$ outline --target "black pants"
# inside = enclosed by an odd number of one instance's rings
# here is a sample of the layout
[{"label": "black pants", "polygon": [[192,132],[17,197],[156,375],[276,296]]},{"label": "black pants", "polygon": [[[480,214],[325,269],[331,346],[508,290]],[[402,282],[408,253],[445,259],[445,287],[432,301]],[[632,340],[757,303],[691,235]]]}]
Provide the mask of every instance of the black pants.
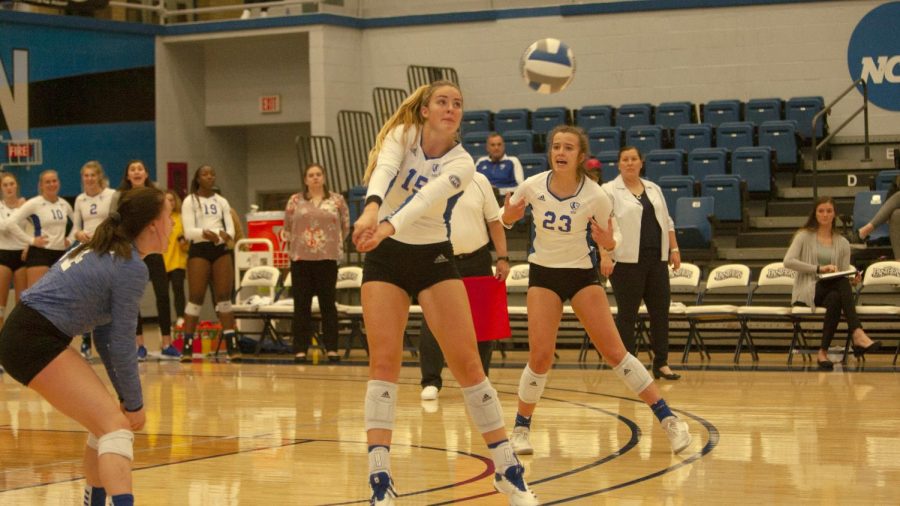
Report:
[{"label": "black pants", "polygon": [[178,318],[183,318],[186,305],[185,290],[185,269],[178,268],[167,273],[168,281],[172,291],[174,300],[175,313]]},{"label": "black pants", "polygon": [[817,281],[814,301],[815,305],[826,309],[822,333],[821,349],[825,350],[829,348],[840,321],[842,311],[847,321],[848,330],[851,334],[858,328],[863,328],[856,313],[852,289],[849,279],[844,276],[836,279]]},{"label": "black pants", "polygon": [[642,300],[646,304],[650,320],[650,340],[654,356],[653,367],[658,369],[668,364],[668,343],[670,292],[669,274],[666,261],[660,261],[661,253],[659,249],[640,249],[638,263],[617,263],[610,278],[618,309],[616,325],[626,350],[634,355],[637,355],[635,331],[639,308]]},{"label": "black pants", "polygon": [[[171,313],[168,286],[168,276],[166,272],[164,260],[162,254],[151,254],[144,257],[144,261],[148,268],[149,274],[149,279],[152,285],[154,292],[158,317],[158,321],[161,335],[171,335]],[[136,335],[143,335],[142,318],[139,313],[136,329]]]},{"label": "black pants", "polygon": [[[421,387],[434,386],[439,389],[443,386],[441,375],[444,363],[444,356],[436,339],[425,321],[422,322],[419,346],[421,376]],[[455,258],[456,265],[462,277],[483,276],[492,276],[492,259],[488,247],[484,246],[470,255],[465,255]],[[485,375],[488,375],[494,345],[494,341],[483,341],[478,343],[478,348]]]},{"label": "black pants", "polygon": [[338,267],[336,260],[322,260],[320,261],[291,261],[292,285],[291,289],[294,302],[294,316],[292,324],[293,344],[294,353],[306,352],[310,345],[312,337],[316,330],[312,320],[311,303],[313,296],[317,296],[322,320],[322,339],[327,351],[338,351],[338,321],[335,300]]}]

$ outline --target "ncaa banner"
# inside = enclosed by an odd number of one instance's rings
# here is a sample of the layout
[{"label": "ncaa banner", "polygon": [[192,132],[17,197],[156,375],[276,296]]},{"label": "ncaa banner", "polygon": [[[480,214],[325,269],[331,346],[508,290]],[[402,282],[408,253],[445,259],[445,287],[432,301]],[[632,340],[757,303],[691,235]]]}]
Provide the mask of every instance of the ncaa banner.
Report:
[{"label": "ncaa banner", "polygon": [[863,17],[854,30],[849,43],[847,55],[849,72],[852,80],[863,79],[867,82],[869,100],[881,108],[892,111],[900,111],[900,1],[894,1],[878,6]]}]

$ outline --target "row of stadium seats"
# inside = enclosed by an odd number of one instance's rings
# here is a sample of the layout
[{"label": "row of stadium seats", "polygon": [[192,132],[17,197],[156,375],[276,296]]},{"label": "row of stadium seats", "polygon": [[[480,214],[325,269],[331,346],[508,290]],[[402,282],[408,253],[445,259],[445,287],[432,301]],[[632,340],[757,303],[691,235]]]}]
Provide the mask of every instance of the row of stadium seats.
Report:
[{"label": "row of stadium seats", "polygon": [[[798,132],[804,140],[813,137],[812,118],[824,108],[824,99],[819,96],[789,98],[786,102],[779,98],[751,99],[745,103],[736,99],[712,101],[699,105],[699,114],[692,102],[667,102],[654,106],[648,103],[623,104],[617,108],[610,105],[587,105],[572,113],[564,107],[544,107],[532,111],[522,108],[503,109],[494,113],[487,110],[466,111],[463,116],[462,132],[487,131],[496,131],[503,133],[519,130],[532,130],[539,135],[544,135],[559,124],[575,124],[586,130],[597,127],[619,126],[624,130],[635,126],[656,125],[672,130],[683,124],[695,124],[700,117],[700,122],[716,127],[724,123],[746,121],[758,126],[768,121],[793,120],[797,122]],[[827,119],[823,117],[816,125],[815,136],[821,139],[827,132]]]}]

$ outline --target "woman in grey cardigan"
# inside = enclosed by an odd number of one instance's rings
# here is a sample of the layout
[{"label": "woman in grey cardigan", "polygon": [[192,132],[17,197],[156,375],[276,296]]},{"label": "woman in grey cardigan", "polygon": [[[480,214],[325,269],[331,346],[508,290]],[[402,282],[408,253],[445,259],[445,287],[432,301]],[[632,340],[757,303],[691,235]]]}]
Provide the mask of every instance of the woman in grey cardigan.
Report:
[{"label": "woman in grey cardigan", "polygon": [[847,322],[848,331],[852,333],[854,357],[861,358],[865,353],[879,349],[881,345],[880,341],[872,341],[864,331],[856,313],[850,279],[844,276],[819,280],[819,275],[844,271],[850,268],[850,249],[848,240],[835,232],[835,207],[832,197],[821,197],[817,202],[806,223],[795,235],[784,259],[784,266],[797,272],[792,293],[792,304],[810,307],[820,306],[826,308],[821,343],[817,358],[819,369],[833,370],[833,363],[827,358],[827,352],[843,312]]}]

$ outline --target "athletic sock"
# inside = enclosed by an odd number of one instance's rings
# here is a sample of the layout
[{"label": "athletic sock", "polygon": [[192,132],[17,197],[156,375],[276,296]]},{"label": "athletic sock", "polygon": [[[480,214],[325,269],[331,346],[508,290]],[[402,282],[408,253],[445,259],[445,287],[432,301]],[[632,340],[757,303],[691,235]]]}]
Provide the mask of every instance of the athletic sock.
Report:
[{"label": "athletic sock", "polygon": [[111,497],[112,503],[113,506],[134,506],[134,498],[133,494],[122,494],[116,495]]},{"label": "athletic sock", "polygon": [[515,422],[514,426],[517,427],[522,426],[530,429],[531,421],[532,417],[526,417],[518,413],[516,415]]},{"label": "athletic sock", "polygon": [[84,488],[84,506],[106,506],[106,492],[104,487],[93,487],[90,485],[86,484]]},{"label": "athletic sock", "polygon": [[390,447],[383,445],[370,445],[368,451],[369,474],[371,475],[380,472],[386,472],[390,475]]},{"label": "athletic sock", "polygon": [[658,419],[661,423],[665,418],[676,415],[674,415],[664,399],[661,399],[654,404],[650,406],[654,414]]},{"label": "athletic sock", "polygon": [[508,440],[504,438],[504,440],[489,444],[488,445],[492,460],[494,464],[496,473],[503,474],[508,468],[520,464]]}]

